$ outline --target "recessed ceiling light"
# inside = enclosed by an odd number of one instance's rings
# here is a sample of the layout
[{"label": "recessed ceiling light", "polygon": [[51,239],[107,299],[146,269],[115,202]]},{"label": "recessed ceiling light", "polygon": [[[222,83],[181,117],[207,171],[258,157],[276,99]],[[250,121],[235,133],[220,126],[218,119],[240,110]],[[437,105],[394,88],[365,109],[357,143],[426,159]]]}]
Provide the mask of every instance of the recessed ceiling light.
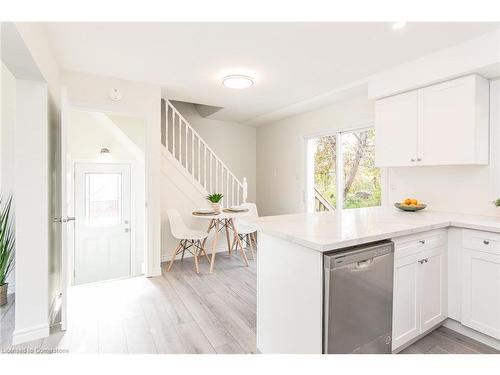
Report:
[{"label": "recessed ceiling light", "polygon": [[251,87],[254,83],[253,79],[250,77],[242,75],[231,75],[223,78],[222,81],[223,85],[229,88],[236,89],[243,89]]},{"label": "recessed ceiling light", "polygon": [[400,22],[396,22],[392,24],[392,29],[394,30],[398,30],[404,28],[406,26],[407,22],[401,21]]}]

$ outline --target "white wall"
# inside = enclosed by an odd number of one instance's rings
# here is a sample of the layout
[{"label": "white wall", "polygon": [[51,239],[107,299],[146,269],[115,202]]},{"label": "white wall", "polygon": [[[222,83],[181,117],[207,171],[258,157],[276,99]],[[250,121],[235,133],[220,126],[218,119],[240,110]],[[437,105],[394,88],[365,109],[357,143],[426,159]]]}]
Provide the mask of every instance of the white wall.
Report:
[{"label": "white wall", "polygon": [[248,202],[255,202],[256,196],[256,127],[244,125],[234,122],[223,121],[204,118],[199,114],[195,106],[190,103],[171,101],[175,107],[208,144],[212,149],[223,161],[241,182],[246,176],[248,184]]},{"label": "white wall", "polygon": [[[93,111],[141,117],[145,120],[146,127],[145,150],[146,175],[147,225],[147,232],[146,275],[151,276],[161,275],[160,262],[160,223],[161,219],[160,210],[161,201],[160,192],[160,165],[161,90],[159,86],[145,84],[112,78],[72,72],[63,72],[62,77],[63,85],[67,88],[69,104],[73,107]],[[123,98],[119,101],[112,101],[107,94],[111,88],[117,88],[122,92]]]},{"label": "white wall", "polygon": [[[145,243],[145,179],[144,150],[145,128],[143,119],[116,115],[110,116],[100,113],[77,110],[70,110],[68,116],[67,148],[69,161],[68,166],[68,175],[74,175],[74,162],[87,162],[91,163],[102,162],[98,157],[101,147],[107,147],[111,152],[111,159],[105,163],[121,163],[126,162],[131,165],[131,222],[132,226],[131,237],[131,275],[140,275],[143,271]],[[68,189],[70,206],[68,211],[70,216],[74,216],[74,189]]]},{"label": "white wall", "polygon": [[4,198],[13,193],[14,173],[14,141],[16,114],[16,79],[8,69],[2,62],[1,73],[1,115],[0,138],[0,192]]},{"label": "white wall", "polygon": [[47,199],[39,204],[49,205],[47,219],[50,223],[48,236],[49,280],[48,288],[49,308],[53,308],[61,290],[61,224],[52,222],[52,218],[61,216],[60,197],[61,176],[60,167],[60,69],[54,56],[43,24],[32,22],[17,22],[15,26],[36,66],[48,87],[48,149],[47,168],[49,172],[48,185],[49,193]]},{"label": "white wall", "polygon": [[260,215],[269,215],[306,212],[305,192],[306,188],[306,154],[305,137],[321,132],[345,129],[363,126],[373,125],[373,103],[367,100],[365,96],[337,103],[257,128],[257,202]]},{"label": "white wall", "polygon": [[16,99],[18,107],[23,109],[16,112],[16,133],[14,157],[15,175],[15,203],[16,247],[16,291],[15,328],[13,336],[13,344],[47,336],[49,331],[48,264],[49,255],[48,246],[49,239],[48,180],[48,131],[47,84],[38,82],[21,80],[17,80]]},{"label": "white wall", "polygon": [[[1,81],[0,102],[1,119],[0,128],[0,195],[4,201],[14,192],[14,156],[15,134],[16,110],[16,79],[2,62],[0,81]],[[13,293],[15,289],[15,268],[6,280],[9,284],[9,293]]]},{"label": "white wall", "polygon": [[368,80],[368,97],[372,99],[379,98],[439,82],[445,80],[473,73],[478,73],[490,78],[500,75],[500,29],[484,34],[479,37],[416,59],[371,76]]},{"label": "white wall", "polygon": [[59,69],[51,53],[43,27],[35,23],[2,23],[2,59],[16,79],[16,118],[13,168],[15,172],[14,184],[16,226],[16,305],[14,343],[40,338],[48,334],[49,310],[59,294],[60,278],[60,226],[52,223],[52,218],[59,214],[58,207],[57,181],[59,118]]},{"label": "white wall", "polygon": [[[490,163],[486,166],[465,166],[388,168],[388,202],[396,202],[408,197],[415,197],[427,203],[430,209],[439,211],[458,212],[493,216],[497,214],[497,209],[493,206],[492,201],[500,196],[499,182],[500,170],[500,79],[490,82]],[[449,139],[442,142],[453,141],[453,135]]]}]

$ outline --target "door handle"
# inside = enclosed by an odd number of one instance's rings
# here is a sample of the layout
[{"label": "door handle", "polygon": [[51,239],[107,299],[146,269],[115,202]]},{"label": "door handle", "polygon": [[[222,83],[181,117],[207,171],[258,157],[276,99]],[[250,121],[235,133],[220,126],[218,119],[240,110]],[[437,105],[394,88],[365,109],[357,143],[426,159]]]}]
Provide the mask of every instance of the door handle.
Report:
[{"label": "door handle", "polygon": [[56,223],[66,223],[71,221],[75,221],[77,219],[74,217],[69,217],[65,218],[57,217],[55,218],[53,218],[53,222]]}]

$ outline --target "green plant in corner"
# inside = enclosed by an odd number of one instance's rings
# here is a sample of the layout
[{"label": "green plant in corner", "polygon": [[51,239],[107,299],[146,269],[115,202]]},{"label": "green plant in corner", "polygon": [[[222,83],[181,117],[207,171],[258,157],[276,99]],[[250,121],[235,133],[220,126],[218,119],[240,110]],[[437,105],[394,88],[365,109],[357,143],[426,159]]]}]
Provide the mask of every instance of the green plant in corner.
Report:
[{"label": "green plant in corner", "polygon": [[14,267],[15,243],[14,231],[12,227],[12,213],[11,209],[12,205],[12,196],[5,203],[0,196],[0,306],[1,306],[7,303],[7,291],[8,285],[6,282],[7,278]]},{"label": "green plant in corner", "polygon": [[496,207],[500,207],[500,198],[498,198],[493,202]]},{"label": "green plant in corner", "polygon": [[214,194],[210,194],[206,197],[209,202],[214,203],[220,203],[223,197],[223,195],[219,193],[212,193]]}]

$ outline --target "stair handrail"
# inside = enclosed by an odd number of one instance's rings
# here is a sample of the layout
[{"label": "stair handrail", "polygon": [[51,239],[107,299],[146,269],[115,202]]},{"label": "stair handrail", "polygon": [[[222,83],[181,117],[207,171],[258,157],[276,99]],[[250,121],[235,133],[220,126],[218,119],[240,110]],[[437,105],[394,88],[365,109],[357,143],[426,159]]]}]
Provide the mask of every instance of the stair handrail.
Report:
[{"label": "stair handrail", "polygon": [[[173,137],[172,142],[172,154],[176,160],[182,164],[181,143],[182,132],[181,134],[182,123],[185,123],[186,145],[188,144],[187,135],[190,131],[192,135],[192,147],[194,146],[194,138],[198,138],[198,144],[203,144],[203,148],[206,156],[207,151],[210,155],[211,161],[214,157],[216,168],[220,164],[222,173],[225,170],[227,174],[236,185],[237,189],[241,189],[242,199],[242,203],[246,203],[248,194],[248,186],[247,179],[244,177],[242,181],[240,181],[208,144],[168,99],[164,99],[166,104],[165,111],[165,144],[161,144],[170,152],[168,148],[169,142],[168,132],[169,128],[169,107],[172,111],[172,132]],[[206,181],[206,174],[204,183],[202,183],[200,176],[200,166],[198,163],[198,178],[196,178],[194,170],[194,164],[193,160],[194,156],[194,149],[192,148],[191,171],[190,173],[187,163],[188,154],[186,149],[185,160],[186,158],[186,169],[208,192],[208,187]],[[175,122],[176,116],[179,120],[179,158],[178,160],[175,154]],[[200,161],[200,151],[201,147],[198,146],[198,161]],[[218,176],[216,174],[216,185],[218,185],[217,180]],[[212,177],[211,166],[210,168],[210,173]],[[204,164],[206,163],[206,159],[204,157]],[[229,185],[229,181],[227,181],[227,186]],[[230,191],[234,191],[232,187]],[[239,200],[239,192],[238,194],[238,202]]]}]

